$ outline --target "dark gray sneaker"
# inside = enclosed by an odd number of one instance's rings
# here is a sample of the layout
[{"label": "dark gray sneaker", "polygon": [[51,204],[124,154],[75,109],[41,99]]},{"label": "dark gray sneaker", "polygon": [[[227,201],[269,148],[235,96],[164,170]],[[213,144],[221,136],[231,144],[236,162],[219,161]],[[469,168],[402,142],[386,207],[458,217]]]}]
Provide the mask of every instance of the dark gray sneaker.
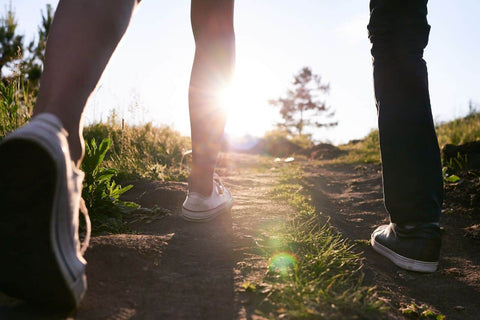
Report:
[{"label": "dark gray sneaker", "polygon": [[88,245],[89,233],[89,221],[86,214],[87,233],[83,248],[80,247],[78,232],[78,219],[79,209],[84,207],[81,197],[83,173],[75,167],[71,161],[67,140],[67,134],[58,118],[53,115],[44,113],[35,117],[26,125],[7,136],[0,144],[0,290],[12,296],[21,298],[32,304],[57,310],[70,310],[78,306],[86,290],[85,262],[83,254]]},{"label": "dark gray sneaker", "polygon": [[400,226],[394,223],[378,227],[371,235],[371,244],[374,250],[391,260],[397,266],[404,269],[419,272],[431,273],[437,271],[441,244],[441,235],[439,226],[433,223],[429,224],[423,224],[408,228]]}]

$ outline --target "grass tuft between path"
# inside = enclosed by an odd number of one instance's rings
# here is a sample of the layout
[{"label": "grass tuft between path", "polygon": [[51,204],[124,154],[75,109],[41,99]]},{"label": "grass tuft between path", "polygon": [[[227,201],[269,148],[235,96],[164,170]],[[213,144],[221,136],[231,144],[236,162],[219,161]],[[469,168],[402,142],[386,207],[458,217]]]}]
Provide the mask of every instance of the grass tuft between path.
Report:
[{"label": "grass tuft between path", "polygon": [[376,293],[375,287],[364,286],[361,260],[360,256],[352,251],[352,245],[339,235],[320,214],[316,212],[304,190],[303,180],[303,171],[300,165],[293,164],[284,168],[278,183],[272,190],[272,194],[275,199],[283,201],[292,207],[293,211],[283,226],[272,232],[272,236],[264,235],[258,244],[269,260],[269,269],[261,289],[249,290],[263,295],[263,301],[259,304],[257,312],[270,319],[381,319],[387,309]]}]

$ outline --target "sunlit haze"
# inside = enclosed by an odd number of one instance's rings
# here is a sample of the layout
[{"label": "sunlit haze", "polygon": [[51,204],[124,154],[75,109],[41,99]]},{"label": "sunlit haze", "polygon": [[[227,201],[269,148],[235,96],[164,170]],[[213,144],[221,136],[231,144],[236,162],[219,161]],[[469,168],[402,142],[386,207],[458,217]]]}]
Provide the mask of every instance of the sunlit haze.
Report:
[{"label": "sunlit haze", "polygon": [[[325,1],[242,0],[235,3],[235,22],[237,57],[236,73],[231,90],[227,133],[261,135],[272,128],[279,119],[278,110],[268,104],[267,100],[282,97],[293,78],[293,74],[305,66],[311,67],[314,72],[320,74],[324,82],[330,83],[330,93],[326,98],[327,103],[336,113],[335,120],[339,121],[338,127],[313,131],[315,140],[341,143],[360,138],[376,127],[376,112],[374,104],[370,50],[366,27],[368,20],[368,0]],[[189,20],[190,4],[189,0],[164,1],[144,0],[138,9],[127,32],[90,100],[86,112],[87,123],[104,120],[113,109],[130,124],[149,122],[170,125],[184,134],[189,135],[188,101],[187,97],[189,78],[194,52],[194,44]],[[477,16],[480,11],[480,2],[476,0],[451,1],[438,0],[429,2],[429,21],[432,26],[430,42],[425,54],[429,69],[432,106],[435,121],[444,121],[465,115],[468,111],[469,100],[480,104],[480,66],[478,62],[480,49],[480,21]],[[30,39],[34,36],[41,18],[40,11],[49,2],[56,8],[57,0],[14,0],[13,4],[19,23],[19,30]],[[10,1],[0,0],[4,11]]]}]

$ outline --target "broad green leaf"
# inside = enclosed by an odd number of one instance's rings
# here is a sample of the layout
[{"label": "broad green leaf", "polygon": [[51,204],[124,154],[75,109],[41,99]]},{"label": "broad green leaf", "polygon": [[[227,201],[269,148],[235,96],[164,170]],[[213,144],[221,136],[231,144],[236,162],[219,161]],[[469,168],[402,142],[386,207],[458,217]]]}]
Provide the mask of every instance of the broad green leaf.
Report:
[{"label": "broad green leaf", "polygon": [[456,175],[451,175],[449,176],[444,178],[446,182],[455,183],[459,181],[461,179]]}]

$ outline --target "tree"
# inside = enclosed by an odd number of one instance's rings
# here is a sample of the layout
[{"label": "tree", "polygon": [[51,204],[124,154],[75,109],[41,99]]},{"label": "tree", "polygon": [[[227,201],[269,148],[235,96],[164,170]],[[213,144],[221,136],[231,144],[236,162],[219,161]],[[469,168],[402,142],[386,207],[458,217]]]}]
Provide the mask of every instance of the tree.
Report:
[{"label": "tree", "polygon": [[323,127],[336,126],[339,122],[318,122],[323,117],[332,117],[334,114],[326,104],[320,97],[326,95],[329,91],[329,84],[322,83],[320,76],[313,73],[309,67],[304,67],[298,73],[294,75],[294,80],[291,87],[287,91],[286,97],[268,101],[270,105],[280,107],[280,113],[284,121],[283,123],[279,123],[279,126],[285,128],[290,134],[294,128],[299,135],[303,135],[305,127]]},{"label": "tree", "polygon": [[46,7],[46,11],[41,10],[42,21],[38,28],[38,41],[36,42],[34,40],[29,43],[28,47],[29,57],[24,59],[23,68],[23,73],[26,75],[31,87],[36,88],[38,84],[43,68],[44,57],[47,38],[49,33],[53,18],[53,9],[51,5],[47,3]]},{"label": "tree", "polygon": [[13,62],[20,60],[23,54],[24,49],[23,44],[23,35],[18,35],[16,32],[17,27],[17,23],[14,12],[11,3],[5,15],[0,18],[0,78],[2,75],[2,71],[3,67],[8,66]]}]

